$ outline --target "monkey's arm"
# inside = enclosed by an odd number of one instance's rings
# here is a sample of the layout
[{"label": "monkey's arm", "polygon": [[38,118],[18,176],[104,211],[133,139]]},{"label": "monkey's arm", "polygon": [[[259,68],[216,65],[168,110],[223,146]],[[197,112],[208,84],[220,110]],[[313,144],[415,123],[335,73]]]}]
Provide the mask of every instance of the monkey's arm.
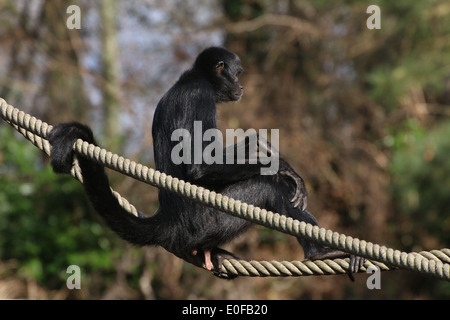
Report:
[{"label": "monkey's arm", "polygon": [[294,184],[295,192],[291,199],[294,207],[301,207],[304,211],[307,206],[307,191],[303,180],[281,156],[278,151],[265,139],[258,135],[250,135],[236,144],[223,148],[223,155],[222,164],[202,164],[190,165],[188,171],[188,175],[193,182],[206,186],[212,186],[225,185],[249,179],[260,174],[267,165],[267,161],[261,163],[261,154],[265,155],[269,160],[278,162],[277,167],[278,171],[274,171],[273,174],[279,174],[288,177]]},{"label": "monkey's arm", "polygon": [[[222,148],[222,157],[220,163],[215,162],[208,164],[203,162],[199,164],[188,164],[187,175],[191,181],[204,186],[214,186],[227,185],[249,179],[256,176],[263,175],[281,174],[287,176],[294,182],[296,190],[295,195],[292,201],[297,206],[301,203],[305,203],[306,192],[303,180],[290,166],[285,160],[281,158],[277,150],[272,147],[269,142],[257,135],[249,135],[240,141],[232,145]],[[205,150],[205,144],[202,149]]]},{"label": "monkey's arm", "polygon": [[251,150],[250,145],[250,138],[248,137],[233,145],[222,148],[222,152],[221,163],[214,162],[210,164],[203,163],[204,161],[200,164],[192,164],[188,166],[188,175],[191,180],[199,184],[208,186],[211,185],[226,185],[249,179],[260,174],[262,166],[261,162],[257,160],[256,151],[258,150]]}]

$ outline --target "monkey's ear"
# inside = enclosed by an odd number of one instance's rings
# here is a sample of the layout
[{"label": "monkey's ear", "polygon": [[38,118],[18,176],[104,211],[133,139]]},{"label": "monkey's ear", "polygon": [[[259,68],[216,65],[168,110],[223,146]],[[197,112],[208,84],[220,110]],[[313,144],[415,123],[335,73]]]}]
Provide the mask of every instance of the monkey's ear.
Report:
[{"label": "monkey's ear", "polygon": [[219,61],[216,66],[215,69],[216,69],[216,73],[219,77],[220,76],[224,68],[224,63],[223,61]]}]

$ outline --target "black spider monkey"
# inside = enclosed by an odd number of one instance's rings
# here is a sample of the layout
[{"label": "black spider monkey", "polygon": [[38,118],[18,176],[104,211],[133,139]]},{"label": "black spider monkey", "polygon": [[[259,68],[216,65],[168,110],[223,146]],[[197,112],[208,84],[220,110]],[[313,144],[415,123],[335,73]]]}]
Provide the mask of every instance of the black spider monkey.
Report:
[{"label": "black spider monkey", "polygon": [[[210,47],[199,54],[190,70],[186,71],[158,103],[154,116],[152,129],[156,169],[194,184],[200,185],[225,195],[314,225],[318,224],[316,218],[306,210],[307,193],[302,179],[283,159],[279,157],[279,171],[272,175],[260,175],[262,163],[251,164],[246,158],[244,163],[226,164],[184,163],[176,165],[171,159],[171,153],[178,141],[172,141],[171,136],[175,129],[185,129],[193,136],[194,121],[201,121],[203,131],[217,128],[216,103],[220,103],[240,100],[244,90],[237,77],[243,70],[237,55],[223,48]],[[251,223],[163,190],[158,191],[160,206],[154,216],[148,217],[141,215],[137,217],[125,212],[111,192],[109,183],[103,167],[82,157],[78,157],[79,163],[83,174],[85,190],[93,206],[111,228],[122,238],[136,245],[160,245],[177,256],[197,266],[204,266],[215,275],[222,278],[230,278],[228,274],[219,272],[223,259],[236,258],[233,254],[219,248],[249,228]],[[73,144],[78,138],[96,144],[91,130],[86,126],[76,122],[56,125],[50,133],[49,140],[52,146],[51,157],[51,165],[56,173],[69,173],[73,162]],[[351,257],[350,277],[363,263],[364,259],[299,238],[298,239],[304,250],[305,258],[311,259]],[[274,152],[268,142],[258,136],[258,149]]]}]

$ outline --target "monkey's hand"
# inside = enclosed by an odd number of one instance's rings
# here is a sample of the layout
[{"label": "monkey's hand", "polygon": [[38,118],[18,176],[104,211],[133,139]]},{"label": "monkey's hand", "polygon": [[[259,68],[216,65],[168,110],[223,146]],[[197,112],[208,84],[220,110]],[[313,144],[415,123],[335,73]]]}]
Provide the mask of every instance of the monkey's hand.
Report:
[{"label": "monkey's hand", "polygon": [[301,207],[302,211],[306,210],[307,204],[307,193],[305,185],[303,180],[292,168],[286,161],[280,158],[280,162],[279,173],[288,176],[294,182],[295,186],[295,191],[294,195],[291,200],[290,200],[294,207]]},{"label": "monkey's hand", "polygon": [[291,200],[290,200],[294,207],[301,207],[302,211],[306,210],[307,204],[307,194],[304,182],[303,180],[292,168],[284,159],[282,159],[278,151],[264,138],[258,135],[257,136],[258,148],[257,152],[262,152],[268,155],[274,156],[278,157],[279,161],[279,174],[285,175],[289,177],[293,181],[295,185],[295,191],[294,195]]},{"label": "monkey's hand", "polygon": [[51,164],[55,173],[70,173],[73,163],[73,146],[77,139],[81,139],[90,143],[95,143],[92,131],[89,127],[77,122],[72,122],[70,123],[65,123],[59,124],[53,127],[49,134],[48,139],[52,147],[50,156],[51,158]]}]

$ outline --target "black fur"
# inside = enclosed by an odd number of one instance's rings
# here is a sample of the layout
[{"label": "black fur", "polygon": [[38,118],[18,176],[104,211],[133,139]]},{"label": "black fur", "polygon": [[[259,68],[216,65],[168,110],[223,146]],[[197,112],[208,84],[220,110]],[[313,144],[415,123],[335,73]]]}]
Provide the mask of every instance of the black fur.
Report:
[{"label": "black fur", "polygon": [[[191,69],[185,72],[160,101],[155,112],[152,129],[154,144],[155,163],[158,170],[192,183],[206,187],[233,198],[316,225],[316,220],[306,209],[306,192],[303,181],[284,160],[280,158],[280,171],[274,175],[260,175],[261,164],[185,164],[175,165],[171,160],[171,151],[178,142],[171,141],[172,132],[176,129],[184,128],[193,135],[193,121],[202,121],[203,132],[211,128],[216,128],[216,102],[239,101],[244,90],[238,81],[238,75],[243,71],[238,57],[227,49],[212,47],[200,53]],[[159,245],[181,258],[198,266],[203,266],[203,253],[210,251],[215,270],[219,270],[222,259],[236,257],[219,248],[249,228],[252,223],[185,199],[164,190],[159,191],[160,207],[152,217],[136,217],[125,212],[111,193],[107,176],[101,166],[80,157],[79,161],[83,172],[84,186],[92,204],[110,227],[125,240],[138,245]],[[68,173],[72,165],[72,147],[77,137],[95,144],[91,130],[83,125],[75,122],[55,126],[51,132],[49,140],[52,145],[51,163],[56,173]],[[306,258],[341,257],[349,255],[302,239],[298,239],[304,250]],[[297,195],[296,205],[292,203],[292,194]],[[228,275],[215,271],[220,278]]]}]

